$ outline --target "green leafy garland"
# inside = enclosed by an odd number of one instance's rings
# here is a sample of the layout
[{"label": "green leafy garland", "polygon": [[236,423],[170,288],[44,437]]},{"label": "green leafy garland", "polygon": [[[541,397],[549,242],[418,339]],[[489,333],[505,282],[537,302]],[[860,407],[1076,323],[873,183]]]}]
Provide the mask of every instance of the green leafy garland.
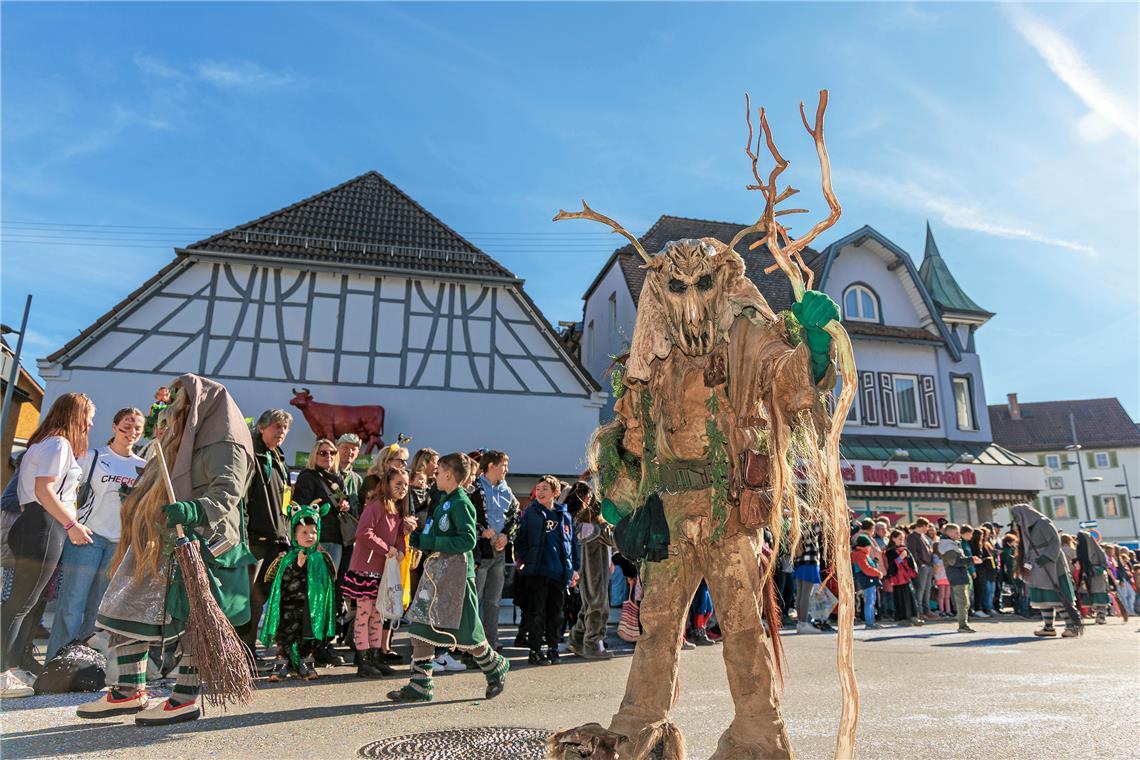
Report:
[{"label": "green leafy garland", "polygon": [[783,322],[787,339],[793,347],[800,345],[804,339],[804,329],[792,312],[788,310],[780,311],[778,316]]},{"label": "green leafy garland", "polygon": [[625,475],[630,479],[636,481],[640,475],[639,461],[633,454],[625,450],[621,445],[621,441],[626,431],[624,425],[616,425],[599,435],[598,443],[599,479],[602,495],[608,495],[623,470]]},{"label": "green leafy garland", "polygon": [[706,433],[708,440],[707,458],[711,466],[711,492],[710,499],[712,510],[712,516],[716,525],[710,538],[710,543],[716,543],[722,536],[726,527],[728,496],[728,472],[729,464],[726,446],[727,438],[718,425],[719,404],[715,387],[710,393],[706,406],[709,412],[709,416],[706,421]]},{"label": "green leafy garland", "polygon": [[652,399],[647,389],[643,388],[640,392],[639,400],[643,431],[643,475],[638,492],[638,500],[642,505],[649,495],[660,490],[660,475],[656,449],[656,424],[652,417]]}]

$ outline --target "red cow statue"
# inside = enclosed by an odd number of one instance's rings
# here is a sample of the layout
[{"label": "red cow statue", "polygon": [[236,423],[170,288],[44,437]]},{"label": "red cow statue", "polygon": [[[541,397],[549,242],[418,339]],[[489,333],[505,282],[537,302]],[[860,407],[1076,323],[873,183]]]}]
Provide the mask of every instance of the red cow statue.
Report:
[{"label": "red cow statue", "polygon": [[382,440],[384,425],[385,411],[382,406],[374,405],[353,406],[315,402],[308,388],[303,388],[299,391],[293,388],[294,396],[290,404],[300,409],[313,432],[319,438],[325,438],[334,441],[341,435],[348,433],[356,434],[362,441],[361,454],[367,454],[383,445]]}]

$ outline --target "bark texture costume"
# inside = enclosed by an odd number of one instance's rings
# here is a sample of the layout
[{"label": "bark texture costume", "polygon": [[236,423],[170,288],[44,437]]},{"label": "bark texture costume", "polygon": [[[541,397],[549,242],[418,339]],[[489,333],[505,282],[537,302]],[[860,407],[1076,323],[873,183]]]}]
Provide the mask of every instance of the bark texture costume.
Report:
[{"label": "bark texture costume", "polygon": [[[775,204],[792,193],[776,191],[776,178],[787,164],[776,150],[762,109],[761,126],[777,165],[766,182],[757,173],[750,122],[748,148],[757,182],[767,201],[763,217],[727,244],[711,238],[672,241],[651,258],[632,235],[589,208],[554,218],[587,218],[606,223],[631,240],[645,261],[646,277],[629,355],[615,382],[616,420],[598,430],[591,447],[607,520],[617,524],[616,541],[623,555],[642,562],[643,597],[640,612],[644,632],[635,651],[623,702],[607,731],[595,723],[554,735],[548,746],[557,757],[684,758],[684,740],[668,714],[679,696],[678,657],[689,603],[703,578],[711,591],[723,637],[723,654],[736,713],[713,758],[789,758],[792,754],[777,696],[778,638],[768,646],[761,616],[768,613],[772,632],[778,636],[779,614],[769,602],[773,568],[762,560],[765,527],[779,544],[785,533],[784,508],[789,509],[788,537],[794,552],[804,523],[818,521],[824,529],[824,544],[842,588],[851,586],[847,508],[838,469],[838,431],[855,384],[846,382],[833,418],[825,405],[835,379],[834,356],[845,376],[855,376],[849,341],[836,321],[839,308],[824,294],[810,290],[811,274],[799,259],[799,250],[838,218],[840,208],[832,195],[821,127],[826,94],[822,92],[815,128],[805,124],[819,151],[831,216],[793,244],[776,219]],[[733,248],[747,234],[756,232],[792,283],[795,301],[790,313],[775,314],[745,273],[744,260]],[[853,672],[844,668],[845,711],[837,754],[849,756],[853,748],[855,701]],[[841,666],[848,666],[852,608],[849,590],[841,604]]]}]

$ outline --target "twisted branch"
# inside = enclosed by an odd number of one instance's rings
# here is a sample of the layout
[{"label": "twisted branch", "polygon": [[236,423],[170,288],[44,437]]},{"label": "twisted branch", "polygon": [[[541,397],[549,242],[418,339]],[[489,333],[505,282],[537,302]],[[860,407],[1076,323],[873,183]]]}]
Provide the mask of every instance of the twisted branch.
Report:
[{"label": "twisted branch", "polygon": [[652,259],[646,252],[638,239],[626,230],[614,220],[593,210],[582,200],[583,211],[571,213],[561,209],[552,221],[557,221],[569,219],[585,219],[600,222],[610,227],[613,232],[622,235],[630,241],[645,263],[650,263]]}]

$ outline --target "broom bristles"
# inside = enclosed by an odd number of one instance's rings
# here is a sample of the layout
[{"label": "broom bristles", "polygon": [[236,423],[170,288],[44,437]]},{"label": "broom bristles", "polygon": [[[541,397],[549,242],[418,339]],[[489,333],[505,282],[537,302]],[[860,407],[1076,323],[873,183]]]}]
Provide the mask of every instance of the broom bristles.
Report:
[{"label": "broom bristles", "polygon": [[209,580],[196,540],[177,546],[176,553],[189,601],[189,617],[185,633],[185,642],[192,652],[201,683],[201,694],[208,703],[224,710],[228,704],[246,705],[252,700],[254,692],[249,652],[213,596]]}]

